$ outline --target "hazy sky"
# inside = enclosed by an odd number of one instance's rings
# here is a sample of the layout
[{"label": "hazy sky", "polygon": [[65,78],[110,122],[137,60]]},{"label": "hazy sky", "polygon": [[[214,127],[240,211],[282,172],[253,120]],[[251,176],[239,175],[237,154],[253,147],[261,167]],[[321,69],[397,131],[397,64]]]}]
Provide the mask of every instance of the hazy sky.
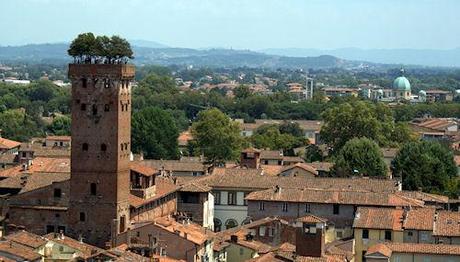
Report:
[{"label": "hazy sky", "polygon": [[266,48],[285,48],[290,47],[326,49],[348,47],[373,48],[421,48],[444,49],[460,47],[460,0],[0,0],[0,45],[13,45],[29,43],[59,42],[68,41],[81,32],[91,31],[100,34],[118,34],[129,39],[151,40],[177,47],[205,48],[212,47],[261,49]]}]

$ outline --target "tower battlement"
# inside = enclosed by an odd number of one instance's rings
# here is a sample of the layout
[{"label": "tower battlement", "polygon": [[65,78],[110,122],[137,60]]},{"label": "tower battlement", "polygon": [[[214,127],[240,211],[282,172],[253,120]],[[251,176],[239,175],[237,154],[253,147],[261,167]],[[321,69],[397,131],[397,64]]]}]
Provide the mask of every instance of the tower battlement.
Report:
[{"label": "tower battlement", "polygon": [[68,76],[70,79],[74,79],[79,78],[85,76],[85,77],[102,76],[113,79],[130,79],[134,78],[135,74],[135,66],[130,64],[69,64]]}]

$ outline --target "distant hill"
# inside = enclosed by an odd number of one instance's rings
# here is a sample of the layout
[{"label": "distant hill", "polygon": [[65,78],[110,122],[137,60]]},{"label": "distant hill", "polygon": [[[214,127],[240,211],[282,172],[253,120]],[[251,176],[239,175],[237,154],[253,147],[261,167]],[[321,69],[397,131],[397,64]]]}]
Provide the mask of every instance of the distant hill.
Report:
[{"label": "distant hill", "polygon": [[366,61],[374,63],[393,64],[406,64],[430,66],[457,67],[460,67],[460,48],[445,50],[423,49],[370,49],[348,48],[328,50],[295,48],[287,48],[283,49],[265,49],[260,51],[268,54],[285,56],[300,57],[307,57],[324,55],[325,54],[343,58],[344,59],[358,61]]},{"label": "distant hill", "polygon": [[[135,58],[134,63],[138,64],[183,65],[218,67],[240,67],[244,66],[249,67],[284,68],[328,68],[350,66],[356,66],[360,64],[352,61],[348,61],[329,55],[324,55],[312,57],[289,57],[277,55],[271,55],[258,52],[242,50],[218,49],[201,50],[184,48],[160,48],[142,47],[133,45],[133,49]],[[64,63],[71,61],[67,54],[68,44],[32,44],[32,45],[0,47],[0,61],[21,61],[31,63],[41,63],[45,62]]]},{"label": "distant hill", "polygon": [[129,40],[130,44],[134,46],[144,47],[153,48],[168,48],[169,46],[153,41],[145,40]]}]

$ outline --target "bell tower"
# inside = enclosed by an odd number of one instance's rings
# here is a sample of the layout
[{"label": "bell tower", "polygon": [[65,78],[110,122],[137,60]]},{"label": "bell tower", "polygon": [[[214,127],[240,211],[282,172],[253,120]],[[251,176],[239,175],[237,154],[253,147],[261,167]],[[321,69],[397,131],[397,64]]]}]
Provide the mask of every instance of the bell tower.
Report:
[{"label": "bell tower", "polygon": [[70,202],[68,214],[69,235],[77,239],[81,237],[85,242],[102,247],[111,245],[117,234],[126,231],[129,220],[129,174],[131,127],[131,87],[130,83],[134,77],[135,70],[133,65],[123,64],[69,64],[68,76],[72,84],[72,103],[71,108],[72,116],[71,135],[72,133],[71,157]]}]

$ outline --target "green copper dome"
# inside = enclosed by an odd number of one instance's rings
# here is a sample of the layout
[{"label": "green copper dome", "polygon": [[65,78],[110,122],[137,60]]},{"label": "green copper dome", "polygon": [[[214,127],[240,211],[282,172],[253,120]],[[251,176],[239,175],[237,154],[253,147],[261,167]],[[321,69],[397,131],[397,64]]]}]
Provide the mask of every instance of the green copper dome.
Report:
[{"label": "green copper dome", "polygon": [[411,90],[411,86],[410,83],[406,77],[404,77],[404,69],[401,69],[401,76],[397,77],[394,81],[393,84],[393,89],[401,91],[409,91]]}]

